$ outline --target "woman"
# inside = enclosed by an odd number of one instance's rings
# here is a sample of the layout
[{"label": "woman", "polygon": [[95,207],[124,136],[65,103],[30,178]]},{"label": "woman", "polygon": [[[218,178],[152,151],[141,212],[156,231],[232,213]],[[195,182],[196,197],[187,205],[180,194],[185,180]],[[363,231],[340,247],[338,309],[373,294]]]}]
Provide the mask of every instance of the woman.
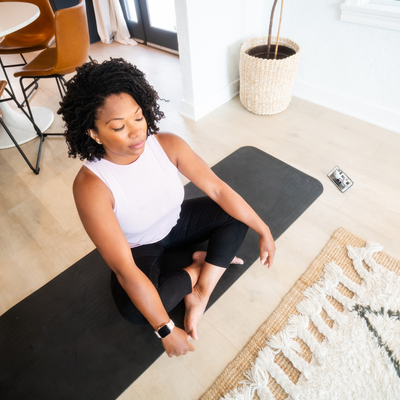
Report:
[{"label": "woman", "polygon": [[[190,336],[197,341],[198,325],[214,287],[231,262],[242,263],[235,257],[249,226],[259,233],[260,261],[271,268],[275,251],[275,245],[269,229],[245,201],[225,183],[221,181],[180,137],[167,133],[158,133],[157,122],[164,116],[157,103],[158,95],[145,79],[144,74],[135,67],[121,59],[112,59],[99,65],[96,61],[84,64],[67,85],[67,93],[58,112],[66,122],[66,137],[70,156],[86,160],[74,181],[73,190],[76,206],[85,229],[112,271],[112,292],[118,309],[123,316],[132,323],[150,322],[169,356],[179,356],[195,349],[188,340]],[[197,251],[193,256],[193,263],[182,270],[171,274],[163,274],[163,254],[165,249],[202,242],[209,239],[207,254]],[[179,177],[179,171],[209,196],[183,202],[183,186]],[[183,299],[185,303],[185,331],[174,326],[167,313]]]}]

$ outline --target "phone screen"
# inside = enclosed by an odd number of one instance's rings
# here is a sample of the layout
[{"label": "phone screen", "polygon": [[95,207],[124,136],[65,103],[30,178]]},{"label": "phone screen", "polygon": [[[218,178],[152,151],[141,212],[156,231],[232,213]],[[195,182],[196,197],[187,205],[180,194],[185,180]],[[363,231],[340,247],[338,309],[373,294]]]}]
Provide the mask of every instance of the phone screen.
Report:
[{"label": "phone screen", "polygon": [[342,193],[349,189],[354,183],[337,165],[336,167],[327,174],[329,178],[334,184]]}]

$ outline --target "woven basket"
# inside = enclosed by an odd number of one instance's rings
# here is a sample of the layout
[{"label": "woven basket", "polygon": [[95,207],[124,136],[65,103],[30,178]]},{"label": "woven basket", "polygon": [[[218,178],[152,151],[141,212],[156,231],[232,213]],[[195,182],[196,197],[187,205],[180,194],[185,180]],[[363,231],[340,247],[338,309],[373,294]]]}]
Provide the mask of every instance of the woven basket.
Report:
[{"label": "woven basket", "polygon": [[[294,42],[289,39],[283,38],[279,38],[279,45],[284,45],[296,51],[294,55],[278,60],[261,59],[247,54],[249,50],[257,46],[267,44],[268,37],[259,37],[247,41],[241,46],[240,55],[240,101],[247,110],[258,115],[269,115],[276,114],[283,111],[289,106],[300,54],[300,47]],[[276,37],[272,37],[271,44],[276,44]]]}]

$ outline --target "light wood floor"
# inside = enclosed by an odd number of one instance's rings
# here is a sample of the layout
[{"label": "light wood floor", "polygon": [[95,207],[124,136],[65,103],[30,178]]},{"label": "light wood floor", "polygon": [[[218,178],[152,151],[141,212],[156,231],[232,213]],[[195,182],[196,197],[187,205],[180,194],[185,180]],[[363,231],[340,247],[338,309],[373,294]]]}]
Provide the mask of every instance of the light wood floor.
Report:
[{"label": "light wood floor", "polygon": [[[180,103],[182,92],[179,57],[142,46],[105,45],[98,43],[91,46],[91,56],[99,61],[113,57],[124,57],[146,72],[149,81],[169,103],[160,103],[166,115],[160,127],[182,136],[207,163],[211,166],[242,146],[251,145],[259,148],[321,181],[325,192],[279,239],[274,268],[270,271],[256,262],[226,294],[207,312],[202,320],[195,352],[184,357],[171,359],[163,355],[120,396],[120,400],[181,400],[197,399],[206,390],[246,343],[318,254],[336,229],[342,226],[363,238],[381,243],[388,253],[400,259],[400,135],[294,97],[287,111],[274,116],[256,116],[245,110],[237,97],[197,122],[180,117]],[[72,182],[81,165],[81,161],[68,158],[66,145],[62,138],[45,139],[40,175],[33,174],[15,148],[0,150],[0,315],[94,249],[87,237],[76,212],[71,191]],[[55,82],[48,79],[42,83],[31,103],[57,110],[59,97]],[[356,182],[346,194],[341,194],[325,176],[337,164]],[[38,144],[36,139],[22,146],[33,160]],[[62,123],[58,115],[51,131],[61,131]],[[268,185],[268,170],[264,180]],[[14,57],[8,56],[7,61],[12,62]]]}]

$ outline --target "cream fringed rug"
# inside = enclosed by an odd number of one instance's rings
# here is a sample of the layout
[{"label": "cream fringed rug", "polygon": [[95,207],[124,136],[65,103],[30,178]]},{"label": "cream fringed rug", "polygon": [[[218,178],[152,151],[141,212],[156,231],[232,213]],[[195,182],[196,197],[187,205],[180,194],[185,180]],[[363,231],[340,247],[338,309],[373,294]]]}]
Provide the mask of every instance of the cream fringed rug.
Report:
[{"label": "cream fringed rug", "polygon": [[334,234],[321,253],[282,301],[270,318],[263,324],[235,360],[231,362],[209,390],[202,396],[200,400],[270,400],[297,399],[301,400],[324,399],[400,400],[400,261],[382,252],[379,244],[363,241],[341,227]]}]

